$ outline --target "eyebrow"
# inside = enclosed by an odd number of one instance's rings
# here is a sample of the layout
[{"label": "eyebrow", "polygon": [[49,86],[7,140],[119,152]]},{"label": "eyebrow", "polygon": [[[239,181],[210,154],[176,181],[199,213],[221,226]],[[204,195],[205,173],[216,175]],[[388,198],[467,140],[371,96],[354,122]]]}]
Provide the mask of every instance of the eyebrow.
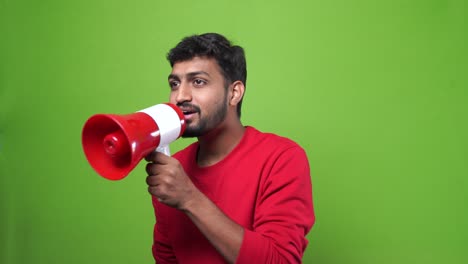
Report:
[{"label": "eyebrow", "polygon": [[[210,77],[210,74],[208,72],[202,71],[198,71],[194,72],[191,72],[186,74],[186,77],[190,79],[198,75],[205,75],[209,77]],[[171,79],[175,79],[180,80],[180,76],[176,74],[171,74],[168,76],[168,80]]]}]

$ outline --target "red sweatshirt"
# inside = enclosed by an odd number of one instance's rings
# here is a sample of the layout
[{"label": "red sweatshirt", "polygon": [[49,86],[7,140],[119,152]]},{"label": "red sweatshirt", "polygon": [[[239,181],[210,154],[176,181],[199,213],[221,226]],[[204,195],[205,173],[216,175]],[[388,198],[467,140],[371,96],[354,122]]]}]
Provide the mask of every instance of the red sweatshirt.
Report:
[{"label": "red sweatshirt", "polygon": [[[195,160],[199,143],[194,143],[174,155],[180,162],[196,186],[229,217],[244,228],[244,236],[237,263],[301,263],[303,253],[308,243],[305,237],[312,227],[315,220],[312,201],[312,194],[309,164],[304,150],[291,140],[273,134],[263,133],[252,127],[247,127],[244,135],[241,141],[226,158],[214,165],[207,167],[198,167]],[[153,204],[157,221],[154,230],[153,256],[158,264],[171,263],[226,263],[222,257],[185,214],[178,210],[160,203],[153,197]]]}]

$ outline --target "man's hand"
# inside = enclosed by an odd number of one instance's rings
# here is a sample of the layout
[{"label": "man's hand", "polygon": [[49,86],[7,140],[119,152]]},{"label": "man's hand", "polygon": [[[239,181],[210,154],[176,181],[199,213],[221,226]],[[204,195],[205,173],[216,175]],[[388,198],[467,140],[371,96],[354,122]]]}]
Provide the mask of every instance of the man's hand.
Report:
[{"label": "man's hand", "polygon": [[161,202],[172,207],[183,210],[187,207],[188,203],[192,201],[199,191],[187,175],[182,166],[177,160],[164,154],[157,152],[153,152],[144,159],[149,162],[146,167],[146,171],[148,174],[146,181],[149,186],[147,190]]}]

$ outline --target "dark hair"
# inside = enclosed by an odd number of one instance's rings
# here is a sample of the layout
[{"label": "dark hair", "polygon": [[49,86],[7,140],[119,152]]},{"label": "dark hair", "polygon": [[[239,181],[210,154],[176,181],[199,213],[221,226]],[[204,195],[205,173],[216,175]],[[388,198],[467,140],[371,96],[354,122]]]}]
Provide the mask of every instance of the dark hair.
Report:
[{"label": "dark hair", "polygon": [[[199,35],[194,35],[186,37],[167,53],[167,58],[170,63],[171,67],[173,67],[175,63],[189,60],[195,57],[201,57],[214,58],[217,62],[221,70],[225,80],[226,87],[231,83],[240,80],[246,87],[246,80],[247,76],[245,55],[242,47],[233,44],[226,38],[222,35],[215,33],[207,33]],[[237,107],[237,113],[240,118],[241,110],[242,98]]]}]

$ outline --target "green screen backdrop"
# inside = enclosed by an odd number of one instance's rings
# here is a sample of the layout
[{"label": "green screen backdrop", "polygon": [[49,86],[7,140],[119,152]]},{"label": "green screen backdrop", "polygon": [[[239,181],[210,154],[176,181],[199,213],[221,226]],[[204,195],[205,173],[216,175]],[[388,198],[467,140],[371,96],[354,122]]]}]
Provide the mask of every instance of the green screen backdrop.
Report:
[{"label": "green screen backdrop", "polygon": [[[310,160],[317,222],[308,237],[310,242],[304,256],[304,263],[338,264],[345,263],[468,263],[468,108],[468,42],[468,3],[464,0],[368,0],[252,1],[72,0],[0,0],[0,263],[16,264],[25,263],[152,263],[151,248],[154,217],[145,182],[144,164],[140,164],[126,179],[114,183],[99,177],[86,162],[81,146],[81,129],[87,118],[96,113],[130,113],[168,100],[167,74],[171,71],[164,54],[183,37],[194,33],[220,32],[245,48],[248,62],[248,79],[242,119],[244,124],[294,139],[305,149]],[[182,139],[171,145],[173,153],[193,141]]]}]

